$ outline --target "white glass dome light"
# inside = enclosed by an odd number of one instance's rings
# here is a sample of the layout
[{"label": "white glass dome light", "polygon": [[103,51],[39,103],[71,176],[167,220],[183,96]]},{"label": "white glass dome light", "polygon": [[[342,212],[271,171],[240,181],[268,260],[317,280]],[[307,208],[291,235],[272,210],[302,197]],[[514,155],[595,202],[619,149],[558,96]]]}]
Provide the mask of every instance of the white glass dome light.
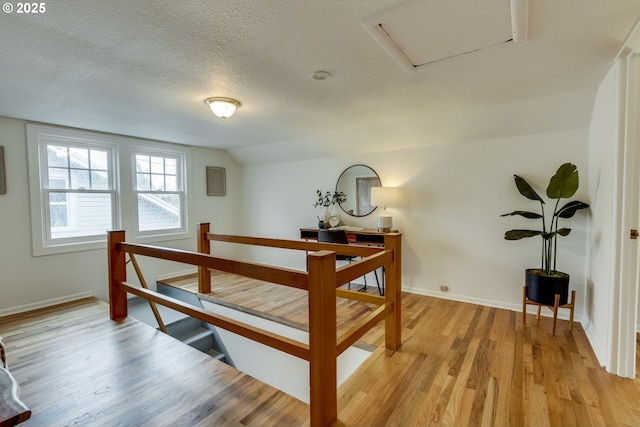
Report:
[{"label": "white glass dome light", "polygon": [[205,102],[210,108],[214,115],[215,115],[223,120],[233,115],[238,107],[241,105],[239,101],[231,98],[221,97],[212,97],[205,100]]}]

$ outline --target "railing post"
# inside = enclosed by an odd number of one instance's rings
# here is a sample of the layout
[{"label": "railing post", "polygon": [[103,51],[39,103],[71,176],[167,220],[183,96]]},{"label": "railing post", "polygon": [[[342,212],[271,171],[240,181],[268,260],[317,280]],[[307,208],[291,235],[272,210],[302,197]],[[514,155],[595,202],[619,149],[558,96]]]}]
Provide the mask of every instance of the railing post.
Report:
[{"label": "railing post", "polygon": [[337,353],[336,300],[336,253],[329,251],[319,251],[307,255],[308,269],[309,332],[310,358],[309,362],[310,378],[310,426],[331,426],[337,419]]},{"label": "railing post", "polygon": [[111,231],[107,232],[108,242],[108,265],[109,287],[110,319],[115,320],[121,320],[127,317],[127,292],[119,285],[126,280],[126,267],[125,252],[121,249],[119,244],[125,241],[125,231],[121,230]]},{"label": "railing post", "polygon": [[385,320],[385,347],[390,350],[396,350],[400,347],[402,340],[401,335],[402,331],[401,288],[401,233],[388,233],[384,238],[385,250],[393,250],[393,255],[391,265],[385,268],[385,298],[387,302],[393,303],[393,310],[386,315]]},{"label": "railing post", "polygon": [[[197,241],[197,250],[199,253],[210,254],[210,242],[207,237],[210,229],[210,223],[199,223],[197,227],[197,232],[198,236]],[[203,267],[198,267],[198,293],[207,294],[211,292],[211,280],[210,269]]]}]

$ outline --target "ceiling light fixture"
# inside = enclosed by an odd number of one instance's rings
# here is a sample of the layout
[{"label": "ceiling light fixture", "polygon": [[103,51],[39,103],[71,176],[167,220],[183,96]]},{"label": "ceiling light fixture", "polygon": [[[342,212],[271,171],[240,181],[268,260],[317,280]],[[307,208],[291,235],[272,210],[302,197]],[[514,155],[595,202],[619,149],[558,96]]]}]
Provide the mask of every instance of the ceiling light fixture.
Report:
[{"label": "ceiling light fixture", "polygon": [[313,79],[322,81],[323,80],[327,80],[331,75],[329,72],[325,71],[318,71],[314,73],[313,72],[312,77]]},{"label": "ceiling light fixture", "polygon": [[223,97],[211,97],[204,101],[210,108],[214,115],[215,115],[223,120],[233,115],[238,107],[241,105],[240,102],[234,99]]}]

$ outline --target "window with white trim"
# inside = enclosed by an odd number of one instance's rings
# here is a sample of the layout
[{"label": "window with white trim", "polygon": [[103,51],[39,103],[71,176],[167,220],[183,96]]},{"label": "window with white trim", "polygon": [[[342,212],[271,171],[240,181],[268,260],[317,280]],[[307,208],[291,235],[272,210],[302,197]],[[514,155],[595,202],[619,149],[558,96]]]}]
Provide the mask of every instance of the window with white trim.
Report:
[{"label": "window with white trim", "polygon": [[40,146],[42,164],[41,169],[45,230],[45,241],[47,245],[101,239],[106,230],[112,230],[116,224],[116,204],[115,177],[113,165],[115,151],[114,147],[83,142],[82,143],[57,140],[53,138],[42,138]]},{"label": "window with white trim", "polygon": [[[161,241],[188,238],[188,230],[186,180],[190,149],[177,145],[43,125],[27,124],[27,138],[32,235],[32,248],[34,256],[104,248],[107,230],[126,229],[128,240]],[[125,182],[133,185],[120,185]]]},{"label": "window with white trim", "polygon": [[179,232],[184,230],[185,207],[184,180],[182,172],[184,168],[184,157],[178,153],[172,153],[146,150],[134,149],[133,158],[135,167],[134,182],[134,195],[136,214],[136,228],[140,236],[155,232]]}]

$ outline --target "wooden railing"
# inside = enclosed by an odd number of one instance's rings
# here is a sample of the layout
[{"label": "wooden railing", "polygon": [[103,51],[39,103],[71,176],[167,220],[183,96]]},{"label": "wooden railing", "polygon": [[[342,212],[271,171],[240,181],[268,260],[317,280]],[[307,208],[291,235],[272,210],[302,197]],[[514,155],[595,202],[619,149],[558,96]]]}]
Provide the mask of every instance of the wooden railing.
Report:
[{"label": "wooden railing", "polygon": [[[385,347],[395,351],[401,343],[401,234],[385,234],[385,248],[224,235],[209,233],[209,223],[198,225],[198,252],[125,243],[125,231],[113,231],[108,233],[110,315],[114,321],[127,317],[127,292],[179,311],[203,321],[310,362],[310,420],[312,426],[329,426],[337,421],[337,357],[381,320],[385,321]],[[222,271],[307,291],[309,306],[309,345],[204,310],[147,289],[132,285],[126,281],[126,253],[174,261],[197,266],[199,274],[199,293],[211,293],[210,269]],[[307,272],[250,262],[229,260],[212,256],[210,241],[217,241],[307,251]],[[380,306],[337,339],[336,296],[378,305]],[[356,278],[384,266],[386,290],[384,297],[337,288]],[[336,253],[363,257],[360,261],[336,268]]]}]

